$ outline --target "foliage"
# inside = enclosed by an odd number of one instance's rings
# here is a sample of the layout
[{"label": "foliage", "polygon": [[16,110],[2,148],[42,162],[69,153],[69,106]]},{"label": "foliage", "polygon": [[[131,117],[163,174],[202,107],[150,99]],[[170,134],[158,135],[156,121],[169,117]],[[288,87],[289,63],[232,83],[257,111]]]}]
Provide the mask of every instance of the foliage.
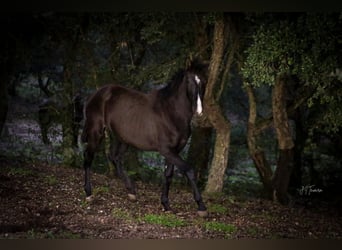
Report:
[{"label": "foliage", "polygon": [[[325,14],[304,14],[299,16],[291,15],[284,18],[275,17],[270,23],[265,22],[258,25],[257,30],[252,36],[252,44],[246,51],[247,56],[245,64],[242,71],[244,75],[250,83],[256,86],[263,84],[274,85],[274,76],[286,74],[296,74],[307,84],[318,85],[321,80],[331,82],[329,74],[338,68],[336,50],[338,43],[338,33],[339,21],[336,16]],[[317,87],[318,92],[320,87]]]},{"label": "foliage", "polygon": [[246,163],[242,164],[237,167],[233,169],[229,169],[227,175],[228,175],[226,183],[227,186],[225,190],[230,197],[231,195],[238,196],[241,200],[246,198],[260,195],[262,188],[258,174],[255,168],[252,164],[252,162],[246,161]]},{"label": "foliage", "polygon": [[205,229],[211,231],[216,231],[223,232],[228,234],[232,234],[232,233],[236,232],[237,229],[235,225],[231,224],[222,223],[220,222],[213,221],[209,222],[206,222],[204,225]]},{"label": "foliage", "polygon": [[[14,159],[19,157],[22,160],[29,162],[47,162],[52,163],[61,162],[62,156],[60,153],[60,143],[58,142],[50,147],[43,145],[37,134],[37,131],[29,128],[25,135],[21,134],[9,134],[1,138],[1,142],[6,145],[2,150],[3,155],[5,155]],[[22,121],[18,125],[22,126]],[[55,134],[53,135],[57,137],[59,135]],[[14,132],[18,128],[14,128]],[[51,150],[52,146],[55,149]]]},{"label": "foliage", "polygon": [[176,216],[172,214],[157,215],[155,214],[147,214],[141,219],[144,221],[148,223],[160,225],[168,227],[178,227],[185,226],[186,224],[186,222],[184,220],[180,219]]},{"label": "foliage", "polygon": [[94,196],[102,194],[109,193],[110,189],[108,186],[97,186],[99,187],[94,187],[93,194]]},{"label": "foliage", "polygon": [[56,176],[54,175],[47,175],[45,178],[45,179],[48,184],[48,185],[52,186],[57,184],[58,182],[58,180]]},{"label": "foliage", "polygon": [[9,172],[8,175],[11,176],[17,176],[15,175],[23,176],[32,175],[33,173],[30,169],[20,168],[22,167],[16,168],[17,167],[12,167]]},{"label": "foliage", "polygon": [[256,30],[251,37],[251,45],[245,50],[246,58],[242,72],[248,84],[259,87],[263,85],[273,85],[275,82],[275,77],[282,75],[294,75],[299,78],[300,83],[308,87],[308,91],[312,90],[313,94],[309,101],[309,107],[316,105],[323,105],[327,108],[327,112],[318,120],[325,128],[326,131],[336,132],[342,124],[342,119],[340,115],[342,113],[341,96],[340,77],[337,70],[340,68],[340,54],[341,34],[340,30],[341,24],[341,19],[338,14],[303,13],[305,14],[271,15],[267,16],[262,20],[256,19],[255,25]]},{"label": "foliage", "polygon": [[208,207],[208,212],[211,213],[226,214],[228,210],[225,206],[218,204],[210,204]]}]

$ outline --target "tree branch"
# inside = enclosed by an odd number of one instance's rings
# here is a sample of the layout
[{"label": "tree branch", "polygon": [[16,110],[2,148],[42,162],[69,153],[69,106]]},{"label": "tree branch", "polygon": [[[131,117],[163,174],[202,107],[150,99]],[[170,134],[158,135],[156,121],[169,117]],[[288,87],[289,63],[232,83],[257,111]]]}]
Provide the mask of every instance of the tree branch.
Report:
[{"label": "tree branch", "polygon": [[[287,112],[290,117],[296,110],[298,108],[311,97],[312,97],[313,93],[313,91],[309,91],[306,86],[301,87],[298,92],[302,93],[299,95],[300,97],[292,103],[292,105],[287,108]],[[255,134],[258,134],[272,125],[273,125],[273,115],[270,115],[270,116],[257,122],[256,125],[255,130]]]}]

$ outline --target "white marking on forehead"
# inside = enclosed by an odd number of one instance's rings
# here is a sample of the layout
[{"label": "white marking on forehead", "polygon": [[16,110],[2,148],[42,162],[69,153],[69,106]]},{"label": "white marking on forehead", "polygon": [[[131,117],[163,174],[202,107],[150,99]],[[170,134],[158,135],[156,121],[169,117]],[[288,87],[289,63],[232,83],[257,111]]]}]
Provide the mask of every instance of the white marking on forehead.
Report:
[{"label": "white marking on forehead", "polygon": [[200,80],[198,76],[196,74],[195,76],[195,80],[198,85],[200,82]]},{"label": "white marking on forehead", "polygon": [[203,110],[201,98],[200,100],[200,97],[198,93],[197,98],[197,104],[196,111],[198,115],[201,115]]}]

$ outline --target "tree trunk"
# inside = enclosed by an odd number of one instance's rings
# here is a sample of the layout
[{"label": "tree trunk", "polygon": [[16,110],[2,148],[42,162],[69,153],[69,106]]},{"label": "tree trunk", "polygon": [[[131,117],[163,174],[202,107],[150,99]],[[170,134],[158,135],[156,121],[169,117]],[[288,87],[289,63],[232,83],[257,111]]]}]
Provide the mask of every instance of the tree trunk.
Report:
[{"label": "tree trunk", "polygon": [[249,116],[248,125],[247,142],[250,154],[256,168],[258,172],[260,179],[263,184],[264,189],[265,193],[268,198],[272,198],[273,189],[272,182],[272,174],[273,176],[272,170],[265,156],[265,154],[257,142],[257,135],[255,131],[256,126],[255,125],[257,114],[255,95],[251,86],[246,86],[246,91],[248,95],[249,103]]},{"label": "tree trunk", "polygon": [[76,161],[76,154],[73,147],[74,143],[74,132],[73,125],[74,125],[72,104],[73,94],[73,85],[72,81],[71,76],[70,62],[68,62],[64,65],[64,69],[63,90],[63,99],[62,101],[65,105],[60,114],[62,126],[63,136],[63,164],[70,166],[76,166],[77,162]]},{"label": "tree trunk", "polygon": [[8,79],[9,78],[4,75],[8,73],[6,72],[1,72],[0,75],[0,138],[1,136],[3,127],[5,123],[7,115],[8,107],[7,87],[7,81]]},{"label": "tree trunk", "polygon": [[230,134],[231,130],[229,121],[225,117],[215,97],[215,89],[221,89],[221,87],[217,85],[220,72],[220,67],[224,51],[226,35],[225,22],[223,16],[219,16],[215,22],[214,37],[214,45],[209,68],[209,75],[204,100],[205,105],[204,109],[209,121],[215,130],[216,131],[215,142],[213,153],[213,158],[209,172],[208,180],[205,188],[205,192],[209,193],[222,192],[223,187],[225,172],[228,162],[228,156],[230,141]]},{"label": "tree trunk", "polygon": [[274,200],[278,201],[282,204],[288,204],[289,200],[287,192],[291,174],[293,169],[294,157],[294,143],[292,137],[286,109],[286,76],[277,76],[275,84],[272,95],[272,107],[274,122],[274,129],[275,127],[278,142],[279,154],[278,158],[277,167],[274,174],[273,181],[274,192],[273,194]]},{"label": "tree trunk", "polygon": [[[0,54],[0,136],[1,138],[3,128],[6,121],[8,109],[8,86],[10,86],[10,81],[11,77],[14,73],[14,69],[16,54],[16,44],[14,41],[10,41],[6,39],[1,39],[0,44],[2,50]],[[4,34],[9,31],[3,30]]]},{"label": "tree trunk", "polygon": [[303,119],[301,109],[297,109],[294,115],[295,126],[296,128],[295,138],[294,157],[294,167],[290,180],[289,187],[290,193],[294,193],[298,191],[296,190],[302,186],[302,171],[303,153],[305,145],[306,140],[308,136],[308,134],[307,129],[304,128]]},{"label": "tree trunk", "polygon": [[225,172],[228,164],[228,157],[230,142],[230,138],[231,128],[230,124],[222,114],[221,108],[217,104],[213,104],[206,109],[210,115],[208,115],[210,121],[213,125],[216,132],[214,150],[211,165],[209,172],[208,179],[205,189],[205,193],[211,193],[222,192],[223,188]]},{"label": "tree trunk", "polygon": [[77,56],[81,49],[84,41],[82,34],[85,34],[89,25],[88,19],[89,15],[85,14],[80,16],[78,20],[79,27],[74,34],[69,33],[65,33],[65,35],[69,35],[71,37],[65,45],[65,51],[63,79],[63,99],[62,101],[65,107],[62,111],[62,113],[63,146],[64,164],[71,166],[77,166],[77,154],[74,149],[75,139],[78,136],[74,133],[78,133],[75,128],[74,119],[74,99],[76,95],[75,85],[73,79],[73,74],[76,68],[75,64]]}]

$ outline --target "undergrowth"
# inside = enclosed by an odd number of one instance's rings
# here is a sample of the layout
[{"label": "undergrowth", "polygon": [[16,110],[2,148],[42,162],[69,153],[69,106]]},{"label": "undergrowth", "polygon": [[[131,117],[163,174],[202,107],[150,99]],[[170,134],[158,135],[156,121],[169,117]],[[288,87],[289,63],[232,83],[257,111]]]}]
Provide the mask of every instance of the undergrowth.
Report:
[{"label": "undergrowth", "polygon": [[205,222],[204,225],[205,229],[209,231],[216,231],[223,232],[228,234],[232,234],[232,233],[236,232],[237,229],[235,225],[231,224],[222,223],[220,222],[211,221],[209,222]]},{"label": "undergrowth", "polygon": [[171,214],[159,215],[152,214],[148,214],[143,217],[142,216],[142,221],[144,221],[148,223],[155,224],[168,227],[179,227],[187,225],[187,224],[184,220],[179,218],[175,215]]}]

